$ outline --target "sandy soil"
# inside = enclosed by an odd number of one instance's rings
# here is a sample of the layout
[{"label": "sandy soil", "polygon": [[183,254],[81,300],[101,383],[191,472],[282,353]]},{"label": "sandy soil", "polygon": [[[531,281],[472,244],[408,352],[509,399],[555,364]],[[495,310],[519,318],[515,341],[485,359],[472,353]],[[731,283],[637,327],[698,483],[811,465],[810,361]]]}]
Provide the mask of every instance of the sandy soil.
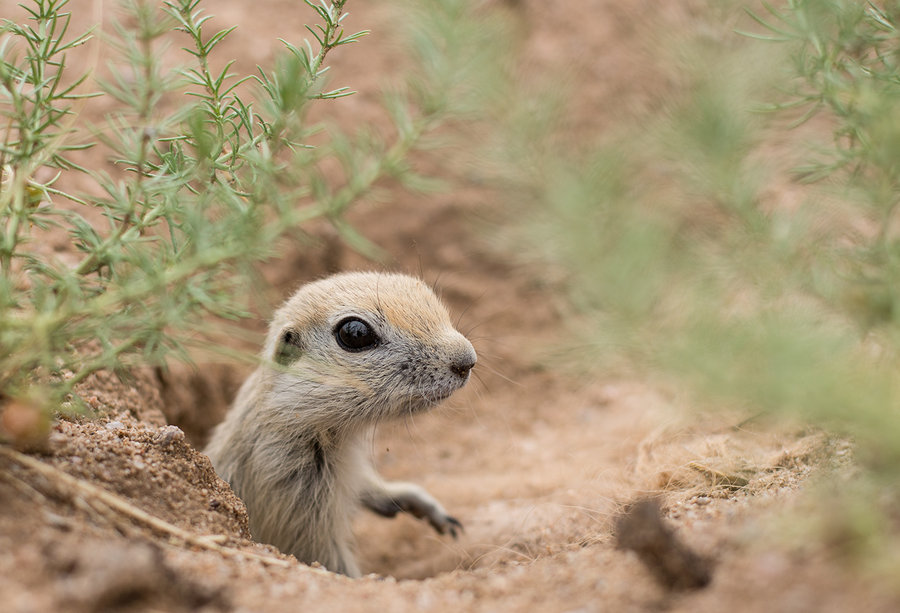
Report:
[{"label": "sandy soil", "polygon": [[[575,377],[550,366],[546,355],[569,337],[563,292],[548,275],[494,244],[488,218],[497,219],[497,195],[475,183],[457,185],[451,192],[423,197],[389,186],[386,202],[358,206],[350,220],[396,258],[389,268],[418,274],[435,285],[480,354],[476,379],[440,409],[407,422],[379,427],[371,448],[384,476],[418,482],[435,494],[466,527],[456,542],[407,517],[390,520],[360,514],[357,528],[359,558],[367,577],[356,581],[303,565],[249,539],[245,510],[198,450],[247,372],[244,366],[224,363],[141,373],[128,385],[102,373],[84,384],[83,394],[102,416],[93,420],[59,420],[39,461],[79,480],[68,482],[6,453],[0,454],[0,606],[5,611],[389,611],[795,611],[900,610],[900,597],[856,572],[828,547],[785,537],[775,520],[785,509],[802,509],[812,480],[841,480],[852,455],[849,445],[815,430],[775,426],[732,414],[702,415],[686,412],[678,392],[654,390],[638,380]],[[562,1],[511,0],[498,7],[517,20],[522,64],[538,71],[569,70],[584,76],[583,96],[568,120],[572,130],[602,130],[633,110],[651,106],[663,87],[648,59],[653,40],[635,17],[653,12],[656,28],[691,27],[695,2],[589,0],[574,11]],[[635,553],[616,548],[615,519],[628,503],[649,494],[656,496],[677,539],[711,566],[711,583],[699,590],[671,590],[660,584]],[[363,44],[334,54],[333,81],[351,83],[360,93],[333,106],[346,121],[384,122],[377,103],[380,84],[398,59],[384,6],[361,2],[353,8],[353,23],[375,31]],[[220,1],[209,5],[222,24],[241,24],[227,44],[244,72],[267,62],[280,37],[294,38],[307,16],[286,0]],[[301,282],[334,270],[377,267],[328,240],[323,247],[286,247],[284,258],[265,267],[273,306]],[[129,509],[139,509],[176,527],[153,526]],[[130,503],[124,510],[92,488],[98,487]]]}]

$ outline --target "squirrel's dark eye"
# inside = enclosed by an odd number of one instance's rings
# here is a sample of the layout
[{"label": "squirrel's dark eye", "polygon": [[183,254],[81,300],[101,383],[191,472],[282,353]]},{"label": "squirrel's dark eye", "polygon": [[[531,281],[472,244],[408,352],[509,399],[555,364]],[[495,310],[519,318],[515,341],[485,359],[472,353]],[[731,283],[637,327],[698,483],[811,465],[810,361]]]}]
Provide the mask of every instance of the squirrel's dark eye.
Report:
[{"label": "squirrel's dark eye", "polygon": [[335,334],[338,344],[346,351],[356,352],[373,348],[379,343],[379,338],[367,323],[359,319],[351,318],[343,321],[339,323],[335,330]]}]

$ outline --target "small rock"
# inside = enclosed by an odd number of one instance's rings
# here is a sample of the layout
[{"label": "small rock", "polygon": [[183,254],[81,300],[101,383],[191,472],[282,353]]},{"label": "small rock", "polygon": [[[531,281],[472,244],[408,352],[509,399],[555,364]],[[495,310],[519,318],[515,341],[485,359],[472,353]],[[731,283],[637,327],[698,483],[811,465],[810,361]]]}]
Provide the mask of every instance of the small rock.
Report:
[{"label": "small rock", "polygon": [[631,504],[615,519],[615,529],[618,549],[634,551],[647,568],[662,585],[672,590],[685,590],[702,588],[709,584],[712,576],[712,562],[700,556],[679,539],[671,528],[663,521],[661,508],[658,502],[652,499],[642,499]]},{"label": "small rock", "polygon": [[67,439],[66,435],[61,432],[54,432],[49,435],[48,439],[51,449],[58,450],[65,446]]},{"label": "small rock", "polygon": [[125,428],[124,424],[119,421],[110,421],[105,426],[108,430],[113,431],[117,431]]},{"label": "small rock", "polygon": [[51,423],[49,413],[38,404],[30,400],[13,399],[0,404],[0,440],[11,442],[19,451],[32,452],[43,452],[47,449]]},{"label": "small rock", "polygon": [[173,425],[169,425],[159,430],[153,440],[162,447],[167,447],[176,442],[182,442],[185,438],[185,434],[181,429]]}]

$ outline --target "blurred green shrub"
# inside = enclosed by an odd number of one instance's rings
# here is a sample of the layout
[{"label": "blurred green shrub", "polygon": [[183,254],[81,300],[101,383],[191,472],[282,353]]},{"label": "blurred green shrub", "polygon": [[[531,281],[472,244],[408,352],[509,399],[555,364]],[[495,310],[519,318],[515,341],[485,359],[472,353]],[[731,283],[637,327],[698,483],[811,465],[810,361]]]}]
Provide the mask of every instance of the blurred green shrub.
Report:
[{"label": "blurred green shrub", "polygon": [[[763,16],[751,13],[741,21],[738,2],[727,20],[711,9],[710,19],[676,43],[681,62],[663,107],[595,147],[593,155],[573,157],[558,151],[537,163],[546,169],[530,187],[540,204],[531,231],[552,261],[562,264],[582,320],[576,327],[602,365],[642,364],[692,381],[715,402],[801,416],[857,436],[860,455],[875,465],[900,474],[900,387],[895,383],[900,349],[898,300],[900,246],[895,209],[900,196],[900,70],[896,24],[900,11],[851,1],[793,0]],[[810,146],[808,140],[824,133],[834,137]],[[779,46],[760,42],[759,38],[784,42]],[[750,34],[733,31],[736,22]]]},{"label": "blurred green shrub", "polygon": [[708,10],[695,12],[696,23],[665,48],[670,84],[654,109],[610,134],[588,136],[595,144],[577,143],[531,159],[531,172],[515,175],[534,202],[526,229],[534,247],[556,266],[572,295],[575,362],[592,369],[635,369],[691,384],[698,405],[736,407],[804,420],[854,439],[857,458],[867,470],[865,492],[848,486],[847,497],[879,491],[866,516],[879,516],[880,531],[895,522],[900,474],[900,229],[897,214],[900,186],[900,3],[865,3],[852,0],[788,0],[777,5],[709,2]]}]

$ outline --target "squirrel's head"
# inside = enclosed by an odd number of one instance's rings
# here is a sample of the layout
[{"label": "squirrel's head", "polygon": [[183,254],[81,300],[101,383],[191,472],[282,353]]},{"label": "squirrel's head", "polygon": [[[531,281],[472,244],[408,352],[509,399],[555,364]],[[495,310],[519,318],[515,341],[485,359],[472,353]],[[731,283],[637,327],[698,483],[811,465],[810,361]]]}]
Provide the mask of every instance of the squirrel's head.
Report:
[{"label": "squirrel's head", "polygon": [[276,405],[284,409],[326,413],[323,419],[334,420],[338,411],[347,424],[402,416],[432,407],[465,384],[476,361],[476,354],[470,342],[454,328],[447,310],[430,288],[419,279],[399,274],[363,273],[343,273],[302,286],[275,314],[264,351],[264,358],[278,364],[271,389]]}]

